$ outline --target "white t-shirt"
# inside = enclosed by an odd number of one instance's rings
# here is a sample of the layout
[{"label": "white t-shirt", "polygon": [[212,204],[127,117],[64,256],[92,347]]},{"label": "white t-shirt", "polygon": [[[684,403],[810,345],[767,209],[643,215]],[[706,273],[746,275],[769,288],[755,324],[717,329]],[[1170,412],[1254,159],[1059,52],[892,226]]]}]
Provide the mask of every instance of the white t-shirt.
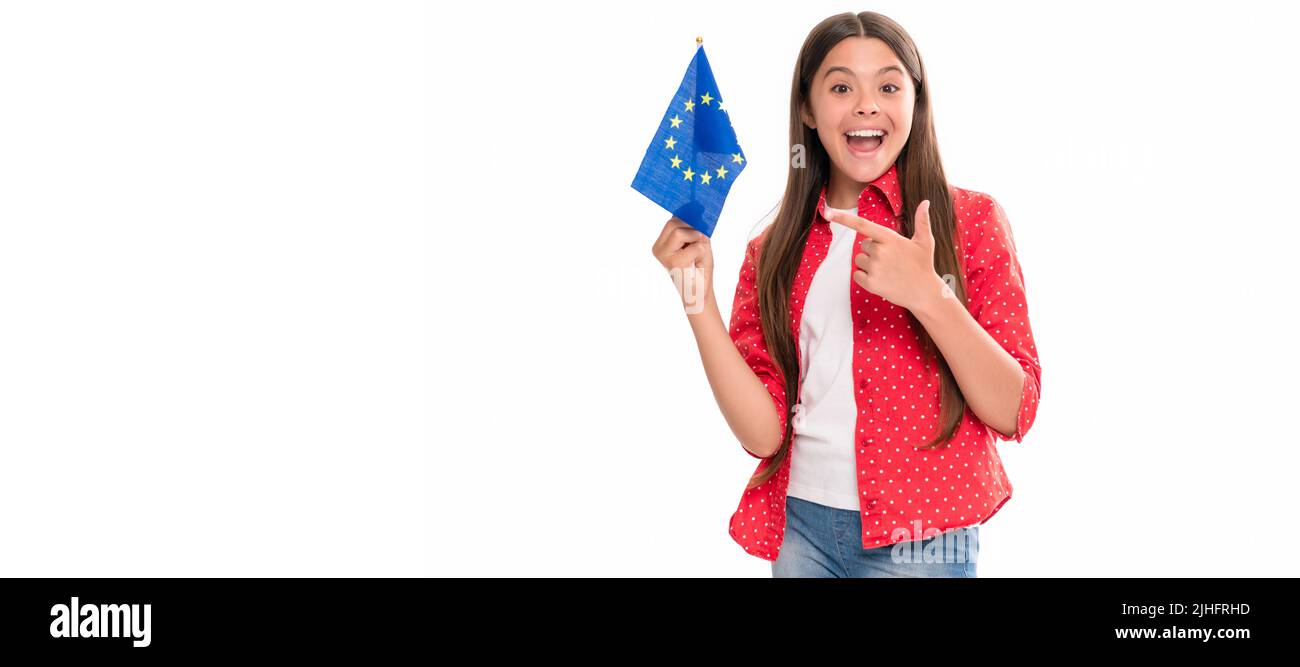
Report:
[{"label": "white t-shirt", "polygon": [[[799,341],[804,377],[800,400],[795,408],[790,479],[787,494],[823,505],[859,511],[854,434],[857,412],[853,383],[853,325],[850,299],[856,231],[841,224],[831,223],[832,239],[826,256],[813,278],[804,304]],[[831,209],[857,215],[857,209]]]}]

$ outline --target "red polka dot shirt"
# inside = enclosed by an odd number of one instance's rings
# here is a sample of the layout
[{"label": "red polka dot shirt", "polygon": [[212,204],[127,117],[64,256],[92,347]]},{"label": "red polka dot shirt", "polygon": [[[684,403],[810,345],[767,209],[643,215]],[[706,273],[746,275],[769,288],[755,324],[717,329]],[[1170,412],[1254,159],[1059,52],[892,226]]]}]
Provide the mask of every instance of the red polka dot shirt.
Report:
[{"label": "red polka dot shirt", "polygon": [[[1021,442],[1034,420],[1038,403],[1041,371],[1028,317],[1024,283],[1010,226],[1001,207],[990,195],[950,186],[956,215],[958,241],[969,312],[1025,370],[1016,432],[1010,438],[985,424],[967,407],[953,440],[944,448],[926,451],[914,448],[929,441],[938,429],[940,385],[937,365],[924,363],[922,347],[905,310],[853,283],[849,291],[854,323],[853,371],[858,412],[854,427],[863,548],[877,548],[987,522],[1010,498],[1013,490],[996,450],[996,440]],[[756,288],[757,264],[766,231],[748,244],[733,303],[729,334],[748,364],[769,390],[784,434],[787,402],[784,380],[771,361],[761,329]],[[788,453],[777,473],[758,487],[745,490],[729,524],[729,534],[749,554],[776,561],[783,539],[791,457]],[[811,281],[826,255],[833,234],[821,213],[827,201],[823,186],[790,296],[790,324],[797,350],[802,310]],[[903,205],[896,165],[863,189],[858,202],[859,216],[899,231]],[[769,463],[762,459],[756,473]]]}]

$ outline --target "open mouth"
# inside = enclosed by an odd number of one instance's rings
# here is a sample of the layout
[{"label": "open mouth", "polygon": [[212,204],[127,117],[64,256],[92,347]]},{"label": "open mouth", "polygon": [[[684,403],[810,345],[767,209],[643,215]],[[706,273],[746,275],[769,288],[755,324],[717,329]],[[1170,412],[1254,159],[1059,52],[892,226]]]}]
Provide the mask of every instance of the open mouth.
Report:
[{"label": "open mouth", "polygon": [[880,136],[851,136],[846,133],[845,138],[850,152],[857,157],[866,158],[874,157],[879,150],[888,134],[885,133]]}]

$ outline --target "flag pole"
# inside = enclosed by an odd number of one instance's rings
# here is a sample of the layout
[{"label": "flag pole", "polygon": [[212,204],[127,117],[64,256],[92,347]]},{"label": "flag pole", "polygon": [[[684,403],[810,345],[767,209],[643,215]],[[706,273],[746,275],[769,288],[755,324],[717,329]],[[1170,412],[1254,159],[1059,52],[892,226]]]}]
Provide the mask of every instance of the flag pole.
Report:
[{"label": "flag pole", "polygon": [[[694,179],[691,180],[691,198],[693,202],[696,198],[697,190],[697,185]],[[696,39],[697,51],[702,48],[703,37],[697,35]],[[698,152],[692,157],[694,158],[698,158]]]}]

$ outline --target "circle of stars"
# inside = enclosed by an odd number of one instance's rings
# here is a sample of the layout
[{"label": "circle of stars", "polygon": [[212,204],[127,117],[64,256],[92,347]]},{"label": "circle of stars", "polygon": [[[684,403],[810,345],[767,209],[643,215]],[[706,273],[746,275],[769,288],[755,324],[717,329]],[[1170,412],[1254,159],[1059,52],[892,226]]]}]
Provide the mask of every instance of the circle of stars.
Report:
[{"label": "circle of stars", "polygon": [[[700,176],[700,183],[707,185],[715,178],[723,180],[729,172],[724,165],[717,168],[711,174],[709,169],[699,172],[693,171],[689,164],[682,170],[682,161],[678,155],[674,155],[670,160],[673,168],[682,171],[684,180],[693,181],[696,174]],[[700,104],[712,107],[712,102],[717,100],[717,110],[727,112],[723,103],[720,99],[713,97],[706,91],[700,98]],[[685,112],[693,113],[696,103],[693,98],[686,100],[683,104]],[[684,122],[680,115],[675,115],[670,119],[671,129],[676,129]],[[671,135],[665,141],[665,149],[674,150],[677,140]],[[744,165],[744,158],[738,153],[732,153],[732,163]]]}]

